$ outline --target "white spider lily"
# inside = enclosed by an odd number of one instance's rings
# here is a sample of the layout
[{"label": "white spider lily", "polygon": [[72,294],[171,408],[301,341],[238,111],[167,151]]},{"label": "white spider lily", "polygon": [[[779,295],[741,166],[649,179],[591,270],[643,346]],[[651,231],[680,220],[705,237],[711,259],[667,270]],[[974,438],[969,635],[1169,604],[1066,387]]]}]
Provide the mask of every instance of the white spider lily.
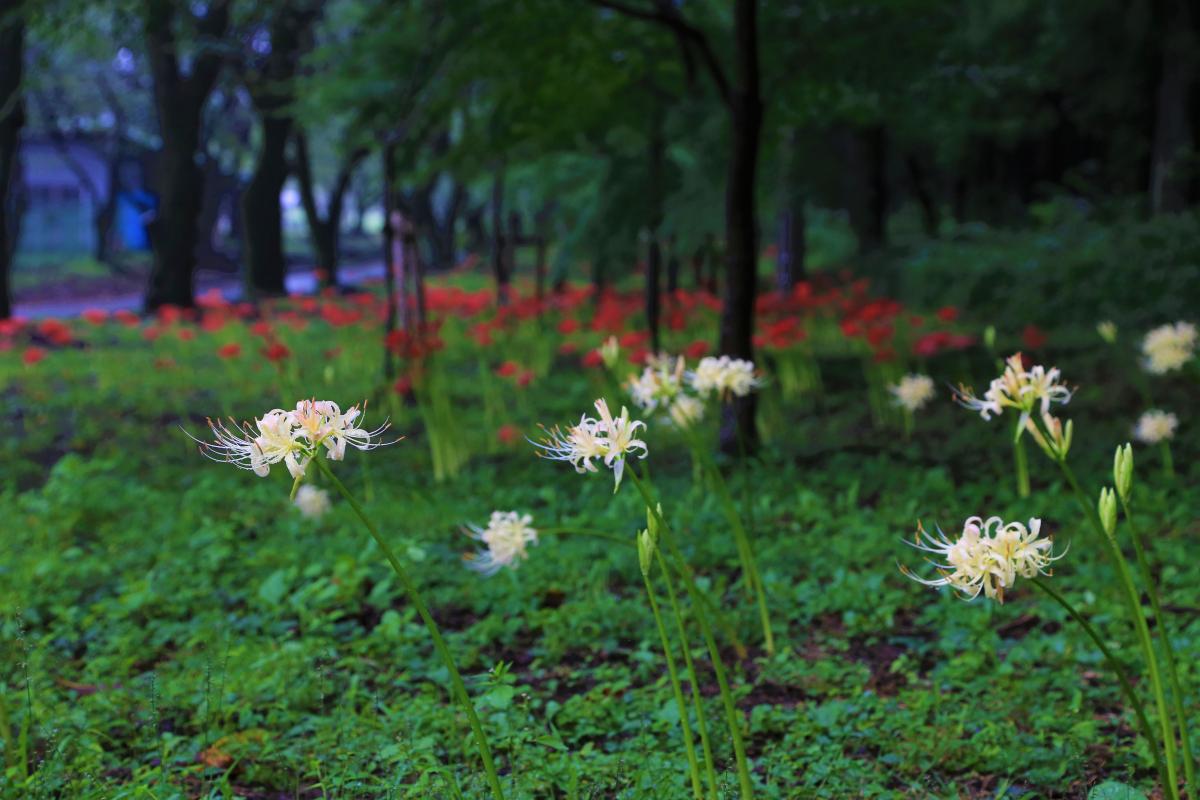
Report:
[{"label": "white spider lily", "polygon": [[304,517],[315,519],[319,518],[329,511],[331,504],[328,492],[316,487],[307,484],[299,487],[293,502]]},{"label": "white spider lily", "polygon": [[531,525],[532,519],[529,514],[522,515],[515,511],[493,511],[485,529],[470,524],[463,530],[467,535],[485,545],[485,550],[466,556],[468,567],[490,576],[505,567],[515,568],[528,557],[527,547],[538,542],[537,531]]},{"label": "white spider lily", "polygon": [[671,404],[668,409],[669,418],[676,427],[682,430],[690,429],[704,418],[705,406],[701,401],[690,395],[680,394]]},{"label": "white spider lily", "polygon": [[1005,591],[1013,586],[1017,577],[1031,578],[1051,574],[1051,564],[1066,553],[1052,554],[1052,539],[1040,537],[1041,519],[1030,519],[1028,526],[1018,522],[1004,523],[1000,517],[989,517],[986,521],[976,515],[967,519],[959,538],[950,541],[940,529],[935,537],[918,525],[917,535],[911,545],[920,550],[940,556],[945,563],[930,560],[941,575],[936,579],[923,579],[902,565],[900,570],[907,576],[927,586],[950,586],[972,600],[982,592],[989,598],[1003,603]]},{"label": "white spider lily", "polygon": [[1149,410],[1140,416],[1135,426],[1134,433],[1135,438],[1146,444],[1155,444],[1172,439],[1178,424],[1178,417],[1173,413],[1156,410]]},{"label": "white spider lily", "polygon": [[687,373],[688,380],[693,389],[703,397],[715,393],[723,400],[728,400],[733,396],[744,397],[761,386],[761,379],[756,375],[753,362],[741,359],[734,359],[726,355],[716,357],[706,357],[701,359],[694,371]]},{"label": "white spider lily", "polygon": [[893,396],[895,403],[909,412],[914,413],[922,408],[934,397],[935,389],[933,380],[928,376],[920,374],[909,374],[900,379],[898,383],[889,386],[888,390]]},{"label": "white spider lily", "polygon": [[635,405],[647,413],[652,412],[658,408],[668,406],[680,393],[683,387],[684,361],[683,357],[673,358],[660,355],[649,360],[641,375],[631,375],[627,382],[627,387]]},{"label": "white spider lily", "polygon": [[330,460],[343,460],[346,443],[364,451],[392,443],[379,441],[377,437],[389,427],[386,422],[375,430],[369,431],[353,426],[361,411],[356,405],[343,414],[337,404],[329,401],[303,400],[291,411],[274,409],[255,421],[255,425],[207,421],[215,437],[215,442],[197,441],[203,454],[215,460],[230,463],[240,468],[251,470],[261,477],[267,476],[272,465],[283,462],[297,483],[305,476],[307,465],[324,447]]},{"label": "white spider lily", "polygon": [[1192,358],[1197,340],[1197,330],[1194,324],[1183,322],[1156,327],[1147,333],[1142,344],[1142,350],[1145,357],[1143,364],[1146,370],[1154,374],[1162,374],[1182,368]]},{"label": "white spider lily", "polygon": [[970,388],[960,386],[955,399],[965,407],[978,412],[984,420],[989,420],[993,415],[999,416],[1006,407],[1020,411],[1019,429],[1024,428],[1032,412],[1040,407],[1040,414],[1047,415],[1053,402],[1068,403],[1072,394],[1071,390],[1059,382],[1061,372],[1056,368],[1047,369],[1039,365],[1025,371],[1021,354],[1017,353],[1007,359],[1004,374],[992,381],[982,398],[976,397]]},{"label": "white spider lily", "polygon": [[623,407],[619,416],[613,418],[604,398],[594,401],[599,418],[581,417],[579,424],[570,427],[564,432],[558,428],[544,429],[548,435],[540,442],[530,442],[541,450],[540,455],[545,458],[571,463],[578,473],[598,471],[595,461],[599,460],[614,471],[616,487],[620,484],[627,454],[640,452],[640,459],[647,455],[647,444],[636,437],[637,431],[646,427],[644,422],[630,419],[628,409]]}]

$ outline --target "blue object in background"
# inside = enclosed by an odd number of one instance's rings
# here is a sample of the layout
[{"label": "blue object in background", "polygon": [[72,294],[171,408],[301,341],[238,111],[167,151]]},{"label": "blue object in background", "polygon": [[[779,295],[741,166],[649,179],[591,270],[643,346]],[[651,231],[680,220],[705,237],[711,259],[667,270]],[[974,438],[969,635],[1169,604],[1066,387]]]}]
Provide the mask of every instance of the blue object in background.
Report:
[{"label": "blue object in background", "polygon": [[157,205],[157,199],[152,193],[140,189],[121,191],[117,199],[116,225],[119,238],[125,249],[132,251],[146,251],[151,248],[146,226]]}]

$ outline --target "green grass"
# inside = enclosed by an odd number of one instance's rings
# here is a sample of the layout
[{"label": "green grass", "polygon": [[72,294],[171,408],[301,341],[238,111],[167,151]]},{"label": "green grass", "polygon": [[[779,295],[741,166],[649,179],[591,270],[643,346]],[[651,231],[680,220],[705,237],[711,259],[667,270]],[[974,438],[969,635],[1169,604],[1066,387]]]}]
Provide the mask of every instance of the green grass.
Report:
[{"label": "green grass", "polygon": [[[472,456],[458,478],[436,483],[419,411],[378,392],[378,336],[358,327],[279,329],[294,353],[283,371],[250,356],[259,346],[241,323],[187,342],[168,334],[149,344],[134,332],[110,326],[82,332],[86,347],[58,349],[34,369],[0,353],[4,525],[0,545],[0,729],[4,758],[0,798],[419,798],[487,795],[465,719],[444,691],[445,673],[391,572],[344,502],[319,521],[302,518],[289,503],[287,473],[262,478],[202,458],[180,428],[202,435],[204,415],[250,416],[312,394],[343,403],[373,396],[369,417],[389,415],[403,442],[334,465],[417,575],[477,703],[512,798],[682,798],[688,778],[677,718],[632,544],[645,514],[629,484],[613,497],[611,478],[536,459],[527,443],[499,444],[495,428],[507,422],[534,437],[537,423],[570,422],[604,389],[573,357],[554,357],[523,392],[489,375],[491,366],[559,342],[530,323],[482,357],[453,319],[439,360],[448,378],[457,434]],[[781,650],[770,658],[757,647],[757,614],[735,581],[737,558],[717,497],[694,485],[686,444],[660,424],[648,430],[649,469],[691,562],[752,646],[749,658],[731,665],[759,795],[774,798],[1078,798],[1106,778],[1149,790],[1156,777],[1113,680],[1083,632],[1026,583],[1002,606],[935,593],[902,577],[896,562],[918,566],[919,554],[902,544],[919,520],[955,530],[969,514],[1041,519],[1068,553],[1051,578],[1131,662],[1136,657],[1111,571],[1049,462],[1032,450],[1033,497],[1018,503],[1010,474],[1009,419],[985,423],[941,395],[908,440],[871,422],[858,362],[831,358],[821,363],[828,394],[818,408],[788,405],[769,384],[763,402],[778,423],[757,458],[724,467],[754,534]],[[1135,502],[1170,609],[1193,718],[1200,662],[1197,431],[1182,401],[1166,403],[1182,416],[1174,482],[1159,476],[1155,452],[1139,447]],[[1051,329],[1050,357],[1080,389],[1066,410],[1077,426],[1072,460],[1089,490],[1098,490],[1142,403],[1132,356],[1114,359],[1086,326]],[[586,526],[629,538],[630,547],[587,537],[545,536],[519,570],[484,578],[465,568],[461,555],[474,547],[459,526],[484,522],[493,508],[528,511],[537,527]],[[711,671],[701,679],[726,797],[736,797],[736,776]],[[926,368],[941,384],[973,374],[977,386],[995,374],[990,358],[977,350],[933,360]],[[1188,377],[1155,381],[1153,393],[1165,401],[1196,392]],[[225,341],[240,341],[247,354],[229,363],[214,354]]]}]

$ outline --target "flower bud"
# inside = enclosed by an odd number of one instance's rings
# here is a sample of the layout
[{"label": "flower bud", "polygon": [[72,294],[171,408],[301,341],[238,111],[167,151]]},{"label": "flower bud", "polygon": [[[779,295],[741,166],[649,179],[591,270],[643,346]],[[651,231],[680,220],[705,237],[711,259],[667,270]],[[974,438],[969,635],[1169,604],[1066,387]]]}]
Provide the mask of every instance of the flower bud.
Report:
[{"label": "flower bud", "polygon": [[1128,502],[1132,486],[1133,468],[1133,455],[1131,445],[1128,443],[1116,449],[1114,457],[1113,476],[1116,489],[1122,501]]},{"label": "flower bud", "polygon": [[996,329],[994,325],[988,325],[983,332],[983,342],[988,350],[994,350],[996,341]]},{"label": "flower bud", "polygon": [[1109,537],[1113,537],[1116,527],[1117,517],[1116,496],[1111,488],[1106,487],[1101,490],[1098,505],[1098,511],[1101,522],[1105,532]]},{"label": "flower bud", "polygon": [[1117,338],[1118,330],[1117,326],[1112,320],[1106,320],[1098,323],[1096,329],[1099,336],[1108,344],[1115,344]]},{"label": "flower bud", "polygon": [[601,346],[599,350],[602,360],[606,367],[611,370],[616,367],[620,354],[620,345],[616,336],[609,336]]},{"label": "flower bud", "polygon": [[659,534],[659,519],[662,517],[663,511],[661,503],[656,503],[656,511],[652,511],[647,506],[647,530],[656,543]]},{"label": "flower bud", "polygon": [[652,560],[656,545],[655,538],[648,530],[643,530],[638,534],[637,543],[638,555],[640,568],[644,577],[648,578],[650,573]]}]

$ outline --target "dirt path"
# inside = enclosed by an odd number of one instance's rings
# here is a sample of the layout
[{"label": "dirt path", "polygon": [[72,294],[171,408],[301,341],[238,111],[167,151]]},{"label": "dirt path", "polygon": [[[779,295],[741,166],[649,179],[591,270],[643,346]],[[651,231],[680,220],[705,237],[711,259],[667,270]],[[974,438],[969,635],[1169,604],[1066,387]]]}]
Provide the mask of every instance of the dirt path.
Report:
[{"label": "dirt path", "polygon": [[[83,295],[67,299],[62,298],[16,303],[13,310],[13,316],[31,319],[50,317],[63,318],[77,316],[87,309],[98,309],[110,312],[120,310],[141,311],[144,296],[139,291],[115,295],[91,296]],[[197,280],[197,293],[218,289],[225,298],[232,301],[240,299],[242,292],[242,285],[239,277],[201,273]],[[285,287],[290,294],[310,294],[316,292],[319,283],[311,267],[290,271],[286,278]],[[377,262],[343,267],[338,274],[343,282],[352,284],[383,277],[383,263]]]}]

